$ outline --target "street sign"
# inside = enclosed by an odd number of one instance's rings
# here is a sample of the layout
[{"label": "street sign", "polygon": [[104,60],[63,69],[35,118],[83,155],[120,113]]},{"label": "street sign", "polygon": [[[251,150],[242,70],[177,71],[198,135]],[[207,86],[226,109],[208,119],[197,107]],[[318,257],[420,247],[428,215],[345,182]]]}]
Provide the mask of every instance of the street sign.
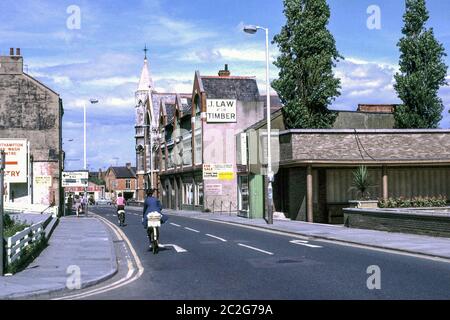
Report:
[{"label": "street sign", "polygon": [[88,171],[81,171],[79,172],[63,172],[62,175],[62,187],[87,187],[88,185]]}]

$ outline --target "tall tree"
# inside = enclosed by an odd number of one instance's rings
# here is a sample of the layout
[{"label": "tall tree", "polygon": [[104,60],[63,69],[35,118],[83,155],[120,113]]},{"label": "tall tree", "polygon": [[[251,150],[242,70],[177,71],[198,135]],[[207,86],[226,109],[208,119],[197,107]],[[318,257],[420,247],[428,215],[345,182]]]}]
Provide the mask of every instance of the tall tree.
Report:
[{"label": "tall tree", "polygon": [[271,84],[277,92],[284,105],[283,112],[286,128],[328,128],[332,127],[336,118],[336,113],[328,110],[328,107],[336,97],[340,96],[340,80],[334,76],[333,69],[338,61],[342,58],[336,48],[334,37],[327,28],[330,17],[330,8],[325,0],[284,0],[284,13],[287,19],[286,25],[282,27],[280,34],[276,35],[274,41],[279,47],[280,55],[274,64],[280,69],[279,78]]},{"label": "tall tree", "polygon": [[447,72],[447,67],[444,61],[446,55],[444,47],[436,39],[432,28],[426,29],[426,23],[430,17],[427,10],[425,0],[406,0],[406,12],[403,17],[404,25],[402,31],[403,35],[398,44],[401,52],[400,61],[400,72],[395,75],[395,88],[399,97],[404,103],[396,109],[395,116],[397,128],[437,128],[442,117],[443,103],[438,94],[439,88],[447,84],[445,79]]}]

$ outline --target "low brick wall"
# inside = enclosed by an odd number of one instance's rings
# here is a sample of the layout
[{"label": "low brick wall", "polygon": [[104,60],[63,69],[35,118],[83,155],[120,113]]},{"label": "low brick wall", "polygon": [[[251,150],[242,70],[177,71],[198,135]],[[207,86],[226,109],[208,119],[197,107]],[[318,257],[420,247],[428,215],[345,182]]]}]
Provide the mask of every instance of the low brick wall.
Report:
[{"label": "low brick wall", "polygon": [[343,210],[344,212],[344,223],[346,227],[394,232],[417,234],[433,236],[450,237],[450,213],[418,210],[395,210],[373,209],[354,209],[347,208]]}]

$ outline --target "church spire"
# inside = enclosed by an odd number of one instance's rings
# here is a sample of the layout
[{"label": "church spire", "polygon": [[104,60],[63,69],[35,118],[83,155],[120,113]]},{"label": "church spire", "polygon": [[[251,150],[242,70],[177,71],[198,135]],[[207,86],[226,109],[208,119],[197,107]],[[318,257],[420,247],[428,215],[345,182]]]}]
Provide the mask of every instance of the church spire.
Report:
[{"label": "church spire", "polygon": [[153,82],[150,74],[147,56],[148,49],[145,45],[144,51],[145,55],[144,60],[144,65],[142,70],[138,88],[137,92],[142,91],[151,91],[154,89],[153,84]]}]

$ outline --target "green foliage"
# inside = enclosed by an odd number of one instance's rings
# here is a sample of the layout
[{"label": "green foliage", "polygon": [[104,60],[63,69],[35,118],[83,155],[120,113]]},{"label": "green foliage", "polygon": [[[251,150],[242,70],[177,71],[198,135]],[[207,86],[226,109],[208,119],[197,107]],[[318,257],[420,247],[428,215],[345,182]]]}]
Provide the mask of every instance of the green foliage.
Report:
[{"label": "green foliage", "polygon": [[11,264],[6,266],[6,273],[14,274],[19,272],[23,270],[32,262],[36,259],[43,250],[47,247],[48,243],[47,239],[43,236],[39,241],[32,243],[23,249],[20,259],[17,260]]},{"label": "green foliage", "polygon": [[399,97],[404,103],[395,110],[396,128],[437,128],[442,118],[442,112],[444,108],[442,100],[438,97],[438,92],[441,86],[447,85],[445,78],[447,74],[447,67],[444,61],[446,54],[443,45],[437,41],[432,28],[426,29],[426,23],[430,17],[427,10],[425,0],[406,0],[406,12],[403,17],[404,25],[402,31],[403,35],[398,44],[401,52],[400,61],[400,72],[395,75],[395,88]]},{"label": "green foliage", "polygon": [[22,231],[28,227],[30,226],[25,222],[22,222],[12,219],[11,218],[8,214],[4,214],[3,220],[4,226],[4,237],[8,238],[9,237],[13,236],[17,233]]},{"label": "green foliage", "polygon": [[436,197],[415,197],[411,199],[404,198],[402,197],[398,198],[380,199],[378,205],[379,208],[414,208],[443,207],[447,207],[447,199],[443,196]]},{"label": "green foliage", "polygon": [[276,35],[273,42],[278,45],[280,52],[279,56],[274,64],[280,69],[279,78],[271,83],[284,105],[283,112],[285,124],[288,129],[295,128],[332,128],[338,114],[328,110],[328,106],[340,95],[340,80],[334,77],[333,69],[342,57],[337,50],[333,36],[327,28],[330,17],[330,10],[326,0],[284,0],[284,13],[287,20],[286,25],[282,27],[280,34]]},{"label": "green foliage", "polygon": [[355,190],[357,191],[359,195],[361,200],[368,200],[370,199],[370,195],[368,191],[369,188],[373,186],[371,182],[368,170],[366,166],[360,166],[358,169],[353,172],[352,188],[351,186],[350,190]]}]

